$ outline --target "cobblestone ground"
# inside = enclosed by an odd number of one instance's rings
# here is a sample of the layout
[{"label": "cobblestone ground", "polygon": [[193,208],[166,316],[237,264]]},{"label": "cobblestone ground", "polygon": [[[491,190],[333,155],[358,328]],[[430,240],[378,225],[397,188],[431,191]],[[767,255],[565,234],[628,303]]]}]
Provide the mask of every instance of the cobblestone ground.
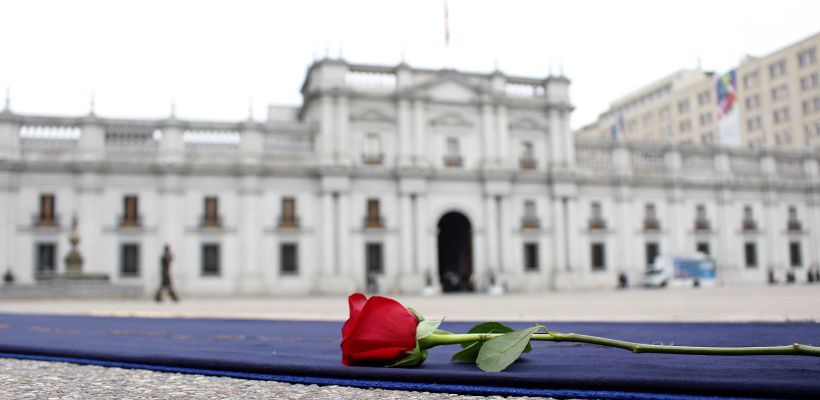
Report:
[{"label": "cobblestone ground", "polygon": [[[113,368],[79,365],[57,362],[27,361],[11,359],[0,359],[0,399],[55,399],[66,400],[105,399],[138,400],[161,399],[303,399],[310,400],[333,399],[421,399],[444,400],[479,399],[503,399],[504,397],[481,397],[421,392],[394,391],[377,389],[363,389],[335,386],[299,385],[276,382],[158,372],[145,370]],[[517,397],[516,399],[533,399]]]}]

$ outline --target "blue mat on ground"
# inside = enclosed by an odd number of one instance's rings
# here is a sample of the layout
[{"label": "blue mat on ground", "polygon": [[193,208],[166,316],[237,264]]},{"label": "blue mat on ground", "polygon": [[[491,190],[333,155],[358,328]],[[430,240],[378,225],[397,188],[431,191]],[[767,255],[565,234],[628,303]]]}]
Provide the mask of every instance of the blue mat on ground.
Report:
[{"label": "blue mat on ground", "polygon": [[[820,358],[799,356],[774,356],[717,357],[684,355],[634,354],[623,350],[590,345],[535,342],[533,351],[502,373],[484,373],[474,366],[448,362],[458,346],[435,348],[423,366],[415,368],[344,367],[340,361],[340,322],[269,321],[253,320],[133,318],[0,314],[0,357],[65,361],[79,363],[261,379],[310,384],[324,384],[489,395],[538,395],[542,396],[623,399],[734,397],[820,398]],[[820,323],[548,323],[548,327],[556,331],[582,333],[640,342],[703,346],[739,346],[780,345],[793,343],[820,344]],[[441,329],[465,333],[473,324],[447,321]],[[511,323],[512,327],[523,328],[531,324]]]}]

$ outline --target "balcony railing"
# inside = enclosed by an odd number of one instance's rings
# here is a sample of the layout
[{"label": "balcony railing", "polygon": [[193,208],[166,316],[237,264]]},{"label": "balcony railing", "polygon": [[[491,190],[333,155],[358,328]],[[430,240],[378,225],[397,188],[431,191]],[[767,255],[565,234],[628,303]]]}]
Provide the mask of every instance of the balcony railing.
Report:
[{"label": "balcony railing", "polygon": [[695,231],[709,231],[711,228],[709,220],[705,219],[696,219],[695,222],[694,227]]},{"label": "balcony railing", "polygon": [[141,217],[140,215],[119,215],[117,221],[118,219],[118,225],[123,228],[140,227],[142,226]]},{"label": "balcony railing", "polygon": [[787,230],[790,232],[798,232],[802,231],[802,225],[800,221],[795,220],[791,220],[787,222]]},{"label": "balcony railing", "polygon": [[294,215],[283,215],[279,217],[278,226],[281,228],[288,228],[292,229],[300,227],[300,222],[298,217]]},{"label": "balcony railing", "polygon": [[523,158],[519,160],[520,169],[523,170],[535,170],[537,167],[537,161],[533,158]]},{"label": "balcony railing", "polygon": [[60,220],[58,215],[43,215],[38,213],[32,216],[32,225],[39,227],[58,227],[60,224]]},{"label": "balcony railing", "polygon": [[606,230],[607,228],[607,224],[605,219],[598,217],[591,217],[588,222],[588,226],[590,230]]},{"label": "balcony railing", "polygon": [[644,230],[647,231],[658,231],[662,228],[661,227],[659,219],[655,218],[645,218],[644,221]]},{"label": "balcony railing", "polygon": [[444,163],[446,167],[462,167],[463,165],[463,158],[460,156],[445,156],[444,159]]},{"label": "balcony railing", "polygon": [[384,219],[380,216],[366,216],[364,219],[364,227],[367,228],[383,228],[384,226]]},{"label": "balcony railing", "polygon": [[221,217],[218,215],[202,215],[200,219],[200,226],[204,228],[217,228],[222,226]]},{"label": "balcony railing", "polygon": [[526,216],[522,217],[521,225],[523,229],[538,229],[540,226],[540,219],[536,216]]},{"label": "balcony railing", "polygon": [[383,164],[384,159],[384,155],[380,153],[381,154],[363,154],[362,157],[363,163],[367,165],[379,165]]},{"label": "balcony railing", "polygon": [[748,232],[753,232],[757,231],[757,224],[755,220],[751,219],[744,219],[742,222],[742,230]]}]

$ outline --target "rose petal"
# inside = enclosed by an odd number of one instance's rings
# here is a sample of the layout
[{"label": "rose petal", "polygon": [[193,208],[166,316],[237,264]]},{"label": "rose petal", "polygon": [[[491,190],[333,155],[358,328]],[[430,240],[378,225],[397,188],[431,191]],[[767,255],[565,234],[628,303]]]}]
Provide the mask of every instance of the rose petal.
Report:
[{"label": "rose petal", "polygon": [[348,334],[344,337],[341,345],[343,353],[349,355],[374,351],[380,349],[399,349],[403,351],[415,349],[415,333],[418,322],[415,316],[399,303],[393,300],[379,296],[374,296],[367,301],[355,320],[351,319],[342,330]]},{"label": "rose petal", "polygon": [[365,295],[361,293],[355,293],[350,295],[348,299],[349,305],[349,319],[345,323],[342,328],[342,335],[343,339],[347,337],[354,324],[358,317],[367,300]]},{"label": "rose petal", "polygon": [[380,348],[373,350],[350,354],[348,357],[350,362],[356,363],[357,361],[366,362],[371,362],[375,363],[379,362],[396,361],[404,358],[407,354],[407,350],[400,348]]}]

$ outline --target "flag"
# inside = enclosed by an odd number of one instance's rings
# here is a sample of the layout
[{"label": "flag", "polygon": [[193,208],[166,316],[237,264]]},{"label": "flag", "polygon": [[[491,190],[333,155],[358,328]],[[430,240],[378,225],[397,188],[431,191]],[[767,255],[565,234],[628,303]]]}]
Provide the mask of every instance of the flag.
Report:
[{"label": "flag", "polygon": [[449,47],[450,36],[449,29],[449,20],[448,5],[447,0],[444,0],[444,31],[445,47]]},{"label": "flag", "polygon": [[717,77],[715,85],[718,109],[717,108],[718,124],[717,131],[718,143],[725,146],[732,146],[736,147],[741,145],[741,137],[739,115],[737,100],[736,70],[731,70]]}]

